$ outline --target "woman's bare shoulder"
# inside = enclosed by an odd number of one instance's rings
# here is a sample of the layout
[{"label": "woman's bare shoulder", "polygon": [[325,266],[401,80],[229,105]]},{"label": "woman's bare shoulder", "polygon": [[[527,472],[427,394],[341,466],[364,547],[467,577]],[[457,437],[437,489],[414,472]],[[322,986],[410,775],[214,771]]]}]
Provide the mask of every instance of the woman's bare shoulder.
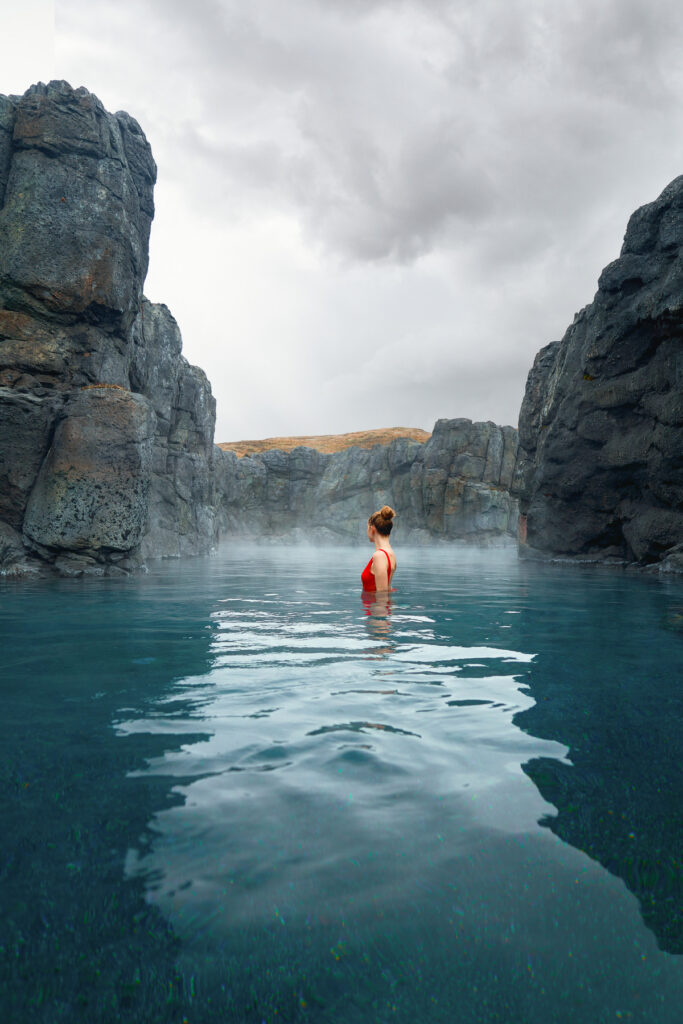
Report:
[{"label": "woman's bare shoulder", "polygon": [[395,555],[392,560],[392,553],[388,552],[383,549],[378,549],[372,554],[373,572],[376,568],[387,569],[387,557],[388,555],[390,565],[395,565]]}]

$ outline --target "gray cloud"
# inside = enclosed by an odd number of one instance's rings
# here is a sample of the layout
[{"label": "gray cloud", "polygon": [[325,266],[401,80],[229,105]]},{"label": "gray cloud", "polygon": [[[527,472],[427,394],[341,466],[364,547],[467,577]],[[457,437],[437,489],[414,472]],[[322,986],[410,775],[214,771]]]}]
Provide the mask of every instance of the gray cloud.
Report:
[{"label": "gray cloud", "polygon": [[178,3],[173,0],[145,0],[153,35],[167,41],[170,55],[188,77],[189,102],[173,99],[179,115],[168,144],[188,147],[178,169],[195,162],[213,179],[196,197],[214,210],[219,195],[228,215],[242,214],[246,205],[294,208],[314,242],[346,259],[407,261],[440,246],[489,246],[488,231],[501,237],[502,251],[515,251],[506,233],[516,234],[525,220],[540,223],[541,230],[522,230],[529,248],[534,238],[542,251],[549,232],[591,216],[594,204],[604,202],[604,184],[630,181],[630,150],[647,146],[655,157],[671,145],[661,137],[662,122],[676,116],[680,82],[670,70],[679,67],[681,28],[674,3],[649,5],[631,0],[551,6],[536,0],[484,0],[477,3],[412,2],[345,4],[306,0],[285,4],[278,0]]},{"label": "gray cloud", "polygon": [[[683,26],[675,0],[579,0],[563,5],[537,0],[237,0],[100,0],[56,0],[64,76],[77,75],[110,106],[131,108],[150,137],[160,169],[157,234],[167,249],[182,207],[187,251],[195,252],[197,231],[211,232],[215,253],[227,259],[232,245],[249,243],[250,224],[296,224],[300,240],[276,243],[253,264],[263,287],[290,311],[272,322],[264,305],[255,304],[248,328],[264,358],[279,361],[283,346],[292,353],[290,388],[303,364],[316,389],[305,397],[312,421],[304,423],[301,401],[275,396],[276,382],[260,387],[262,434],[365,427],[368,394],[355,373],[338,372],[338,353],[364,371],[369,344],[388,366],[400,351],[401,371],[387,370],[387,397],[376,403],[374,422],[400,423],[409,407],[425,426],[438,415],[469,415],[512,420],[534,351],[561,333],[575,310],[591,299],[600,267],[616,256],[629,213],[653,197],[683,168],[681,95]],[[210,371],[218,396],[230,372],[187,296],[162,295],[174,307],[181,302],[186,348]],[[184,269],[191,295],[205,292],[208,268],[197,258]],[[247,375],[261,372],[245,353],[233,351],[231,365]],[[245,330],[247,313],[233,294],[231,311]],[[240,403],[226,384],[225,409]],[[249,404],[238,408],[242,422],[253,414]],[[415,379],[423,381],[417,395],[407,399]],[[479,377],[469,355],[478,353]],[[211,332],[221,330],[218,312]]]}]

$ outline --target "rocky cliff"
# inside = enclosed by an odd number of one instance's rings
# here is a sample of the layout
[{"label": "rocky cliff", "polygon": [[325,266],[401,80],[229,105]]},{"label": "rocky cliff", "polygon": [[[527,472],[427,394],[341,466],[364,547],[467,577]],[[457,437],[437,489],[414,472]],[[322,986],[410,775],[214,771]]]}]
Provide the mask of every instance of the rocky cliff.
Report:
[{"label": "rocky cliff", "polygon": [[423,542],[437,538],[482,543],[499,541],[516,533],[518,505],[509,492],[516,459],[517,437],[513,428],[461,419],[437,421],[431,438],[425,443],[402,438],[369,448],[352,447],[329,455],[304,446],[289,452],[274,450],[241,458],[224,451],[219,489],[225,497],[223,508],[223,529],[227,534],[288,536],[292,539],[341,541],[364,539],[368,515],[387,502],[398,511],[395,536],[402,541]]},{"label": "rocky cliff", "polygon": [[239,456],[258,454],[271,450],[290,452],[299,447],[311,448],[324,453],[332,454],[351,447],[370,448],[379,445],[385,445],[402,438],[426,443],[431,437],[430,433],[420,428],[392,427],[328,435],[312,435],[282,436],[253,440],[243,440],[231,442],[219,442],[218,447],[224,451],[232,451]]},{"label": "rocky cliff", "polygon": [[167,308],[143,298],[156,171],[150,148],[138,124],[126,113],[109,114],[89,91],[56,82],[32,87],[23,97],[0,97],[0,573],[58,572],[64,575],[115,575],[132,571],[148,558],[206,552],[223,533],[337,539],[362,537],[368,515],[386,501],[398,508],[401,538],[491,540],[514,532],[518,509],[508,493],[515,460],[516,431],[491,424],[441,420],[426,444],[403,438],[367,449],[352,447],[332,455],[301,447],[287,453],[271,450],[242,459],[213,445],[215,405],[206,376],[183,358],[179,328]]},{"label": "rocky cliff", "polygon": [[197,552],[213,543],[217,532],[213,436],[215,406],[206,376],[182,358],[180,332],[168,310],[143,299],[156,169],[147,140],[135,120],[125,113],[109,114],[89,91],[56,82],[32,87],[23,97],[0,97],[0,570],[37,571],[51,565],[64,574],[115,574],[134,568],[146,556]]},{"label": "rocky cliff", "polygon": [[520,497],[520,550],[526,554],[659,565],[662,569],[683,569],[683,177],[678,178],[652,203],[637,210],[630,218],[620,257],[603,270],[594,301],[577,315],[562,340],[540,350],[529,375],[519,423],[520,452],[513,490]]}]

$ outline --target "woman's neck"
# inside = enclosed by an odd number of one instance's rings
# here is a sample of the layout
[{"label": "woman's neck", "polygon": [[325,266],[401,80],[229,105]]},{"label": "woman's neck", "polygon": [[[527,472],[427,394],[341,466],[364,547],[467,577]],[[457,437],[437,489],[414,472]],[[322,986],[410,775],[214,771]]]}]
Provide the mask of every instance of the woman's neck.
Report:
[{"label": "woman's neck", "polygon": [[389,544],[389,537],[382,537],[381,535],[377,534],[374,539],[375,549],[380,550],[385,549]]}]

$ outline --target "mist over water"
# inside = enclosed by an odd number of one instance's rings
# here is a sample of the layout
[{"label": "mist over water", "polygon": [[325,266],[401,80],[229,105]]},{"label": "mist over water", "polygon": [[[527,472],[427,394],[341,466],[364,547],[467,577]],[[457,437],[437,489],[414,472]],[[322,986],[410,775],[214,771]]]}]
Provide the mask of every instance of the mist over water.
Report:
[{"label": "mist over water", "polygon": [[211,558],[157,565],[145,578],[1,585],[0,602],[5,668],[4,765],[10,795],[0,909],[8,925],[2,960],[6,1016],[36,1020],[141,1020],[382,1022],[631,1020],[667,1024],[678,1020],[683,997],[683,932],[680,908],[682,583],[672,580],[518,563],[514,552],[400,548],[391,595],[360,595],[360,575],[368,551],[232,544]]}]

